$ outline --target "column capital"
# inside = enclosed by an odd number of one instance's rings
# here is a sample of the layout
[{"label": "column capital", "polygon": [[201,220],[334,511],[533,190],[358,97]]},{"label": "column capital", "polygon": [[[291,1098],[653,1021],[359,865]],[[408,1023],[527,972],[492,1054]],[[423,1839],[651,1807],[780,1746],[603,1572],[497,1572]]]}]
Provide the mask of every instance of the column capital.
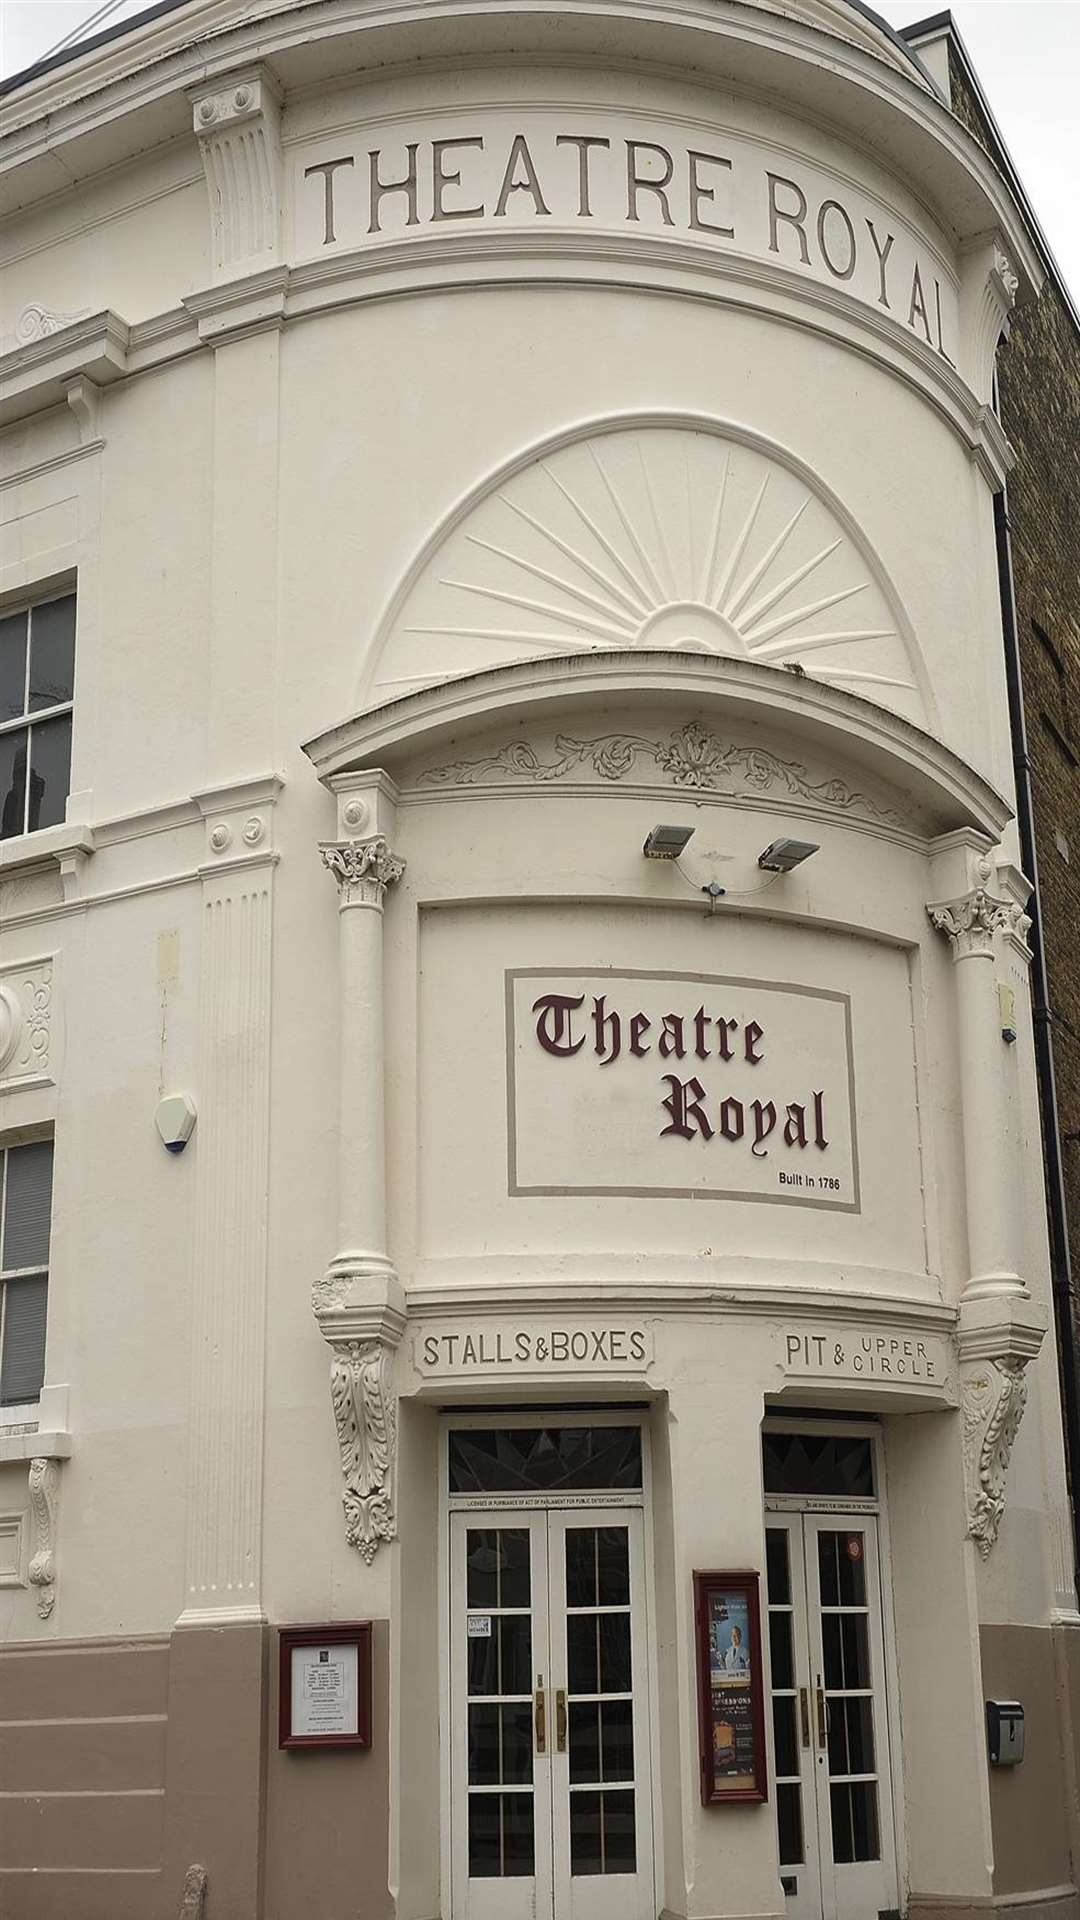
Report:
[{"label": "column capital", "polygon": [[319,850],[324,863],[338,884],[340,910],[357,906],[382,910],[387,889],[396,883],[405,872],[406,861],[392,852],[385,837],[379,836],[366,840],[320,843]]},{"label": "column capital", "polygon": [[971,957],[993,957],[994,950],[993,937],[996,929],[1006,923],[1010,905],[994,896],[985,887],[977,886],[967,893],[950,900],[928,903],[926,911],[934,927],[950,939],[954,962]]}]

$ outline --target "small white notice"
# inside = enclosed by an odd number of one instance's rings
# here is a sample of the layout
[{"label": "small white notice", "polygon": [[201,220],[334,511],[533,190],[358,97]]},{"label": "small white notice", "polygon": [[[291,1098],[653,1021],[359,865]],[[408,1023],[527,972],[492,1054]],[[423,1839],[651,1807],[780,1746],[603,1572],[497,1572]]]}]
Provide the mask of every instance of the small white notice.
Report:
[{"label": "small white notice", "polygon": [[469,1614],[467,1620],[467,1638],[490,1638],[492,1631],[492,1616],[485,1614]]},{"label": "small white notice", "polygon": [[356,1734],[358,1730],[358,1653],[355,1645],[298,1646],[292,1649],[292,1730],[294,1735],[305,1736]]}]

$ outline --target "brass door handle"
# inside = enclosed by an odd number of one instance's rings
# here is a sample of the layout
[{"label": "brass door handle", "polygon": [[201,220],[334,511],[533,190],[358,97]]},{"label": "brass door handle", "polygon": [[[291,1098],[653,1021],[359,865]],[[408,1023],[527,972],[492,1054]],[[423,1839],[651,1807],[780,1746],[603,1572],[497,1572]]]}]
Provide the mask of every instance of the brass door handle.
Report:
[{"label": "brass door handle", "polygon": [[556,1751],[563,1754],[566,1750],[567,1734],[567,1697],[565,1689],[557,1689],[556,1694]]},{"label": "brass door handle", "polygon": [[534,1710],[535,1744],[537,1754],[546,1754],[546,1700],[542,1675],[538,1675],[538,1682],[534,1695]]},{"label": "brass door handle", "polygon": [[809,1699],[809,1690],[805,1687],[799,1687],[799,1703],[801,1743],[803,1749],[809,1749],[811,1743],[810,1728]]},{"label": "brass door handle", "polygon": [[823,1753],[827,1750],[829,1716],[825,1693],[818,1675],[817,1679],[816,1692],[817,1735],[819,1749]]}]

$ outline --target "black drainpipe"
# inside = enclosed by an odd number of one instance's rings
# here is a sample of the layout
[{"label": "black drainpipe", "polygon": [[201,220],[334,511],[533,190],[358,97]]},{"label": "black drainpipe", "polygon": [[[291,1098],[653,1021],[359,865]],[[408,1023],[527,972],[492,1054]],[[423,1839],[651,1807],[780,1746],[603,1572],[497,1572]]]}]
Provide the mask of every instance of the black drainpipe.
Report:
[{"label": "black drainpipe", "polygon": [[1080,1407],[1072,1299],[1070,1255],[1054,1067],[1052,1023],[1041,923],[1031,781],[1014,593],[1007,497],[1004,487],[994,496],[994,522],[1022,868],[1034,887],[1027,909],[1032,922],[1027,939],[1032,950],[1031,979],[1035,1056],[1042,1125],[1053,1295],[1063,1408],[1063,1420],[1072,1510],[1074,1581],[1080,1594]]}]

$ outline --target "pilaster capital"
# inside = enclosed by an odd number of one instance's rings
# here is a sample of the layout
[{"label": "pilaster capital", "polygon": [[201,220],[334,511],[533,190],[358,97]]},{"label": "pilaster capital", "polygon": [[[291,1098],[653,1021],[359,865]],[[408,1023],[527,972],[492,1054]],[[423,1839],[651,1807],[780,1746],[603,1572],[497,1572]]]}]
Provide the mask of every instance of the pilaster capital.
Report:
[{"label": "pilaster capital", "polygon": [[405,872],[406,861],[392,852],[385,838],[379,836],[366,840],[320,843],[319,850],[324,863],[338,883],[340,910],[357,906],[382,910],[387,889],[396,883]]},{"label": "pilaster capital", "polygon": [[955,961],[974,956],[993,957],[993,936],[1008,905],[979,885],[967,893],[953,899],[927,904],[927,912],[934,927],[949,938]]},{"label": "pilaster capital", "polygon": [[193,128],[199,142],[209,193],[214,280],[230,280],[259,266],[275,265],[280,258],[284,192],[284,168],[280,130],[280,93],[268,69],[256,65],[192,90],[188,96],[193,109]]}]

